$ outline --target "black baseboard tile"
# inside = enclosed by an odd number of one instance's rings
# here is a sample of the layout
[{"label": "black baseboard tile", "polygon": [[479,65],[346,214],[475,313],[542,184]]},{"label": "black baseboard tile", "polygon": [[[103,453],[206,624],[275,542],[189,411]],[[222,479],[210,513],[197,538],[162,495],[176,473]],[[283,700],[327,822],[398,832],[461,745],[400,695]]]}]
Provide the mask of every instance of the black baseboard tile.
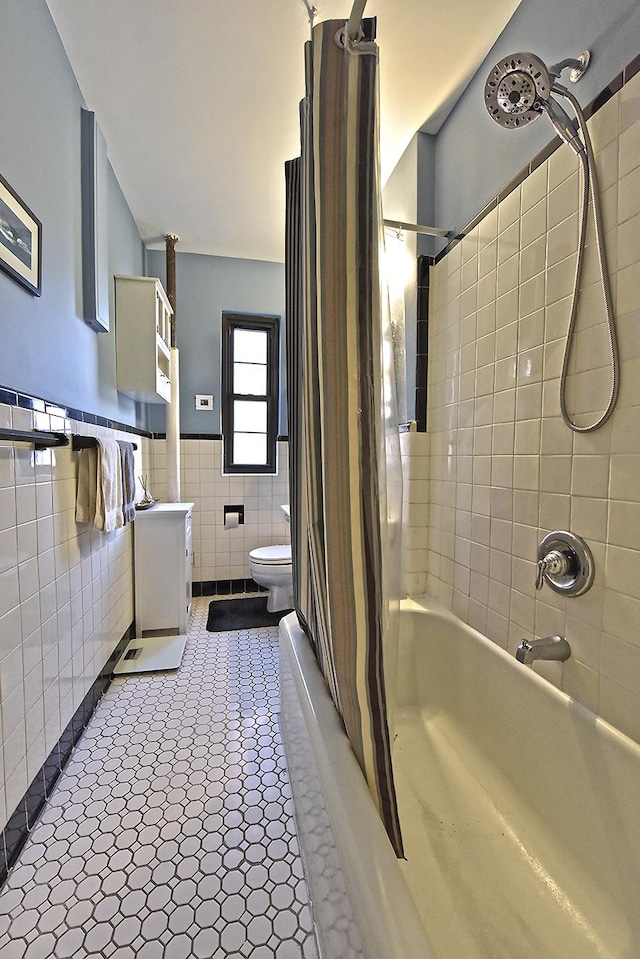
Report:
[{"label": "black baseboard tile", "polygon": [[15,863],[55,786],[57,781],[99,702],[110,683],[114,666],[133,635],[133,626],[130,626],[79,706],[51,752],[29,786],[24,796],[11,816],[0,836],[0,888],[6,879],[11,868]]},{"label": "black baseboard tile", "polygon": [[268,592],[265,588],[259,585],[251,578],[242,578],[233,580],[229,579],[222,580],[193,582],[192,587],[192,595],[195,597],[239,595],[246,593]]}]

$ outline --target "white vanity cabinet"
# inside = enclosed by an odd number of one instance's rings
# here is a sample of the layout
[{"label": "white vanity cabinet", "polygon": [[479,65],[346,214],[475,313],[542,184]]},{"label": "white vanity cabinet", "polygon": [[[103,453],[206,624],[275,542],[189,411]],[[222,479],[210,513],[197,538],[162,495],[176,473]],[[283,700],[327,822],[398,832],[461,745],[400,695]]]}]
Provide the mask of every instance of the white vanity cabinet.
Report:
[{"label": "white vanity cabinet", "polygon": [[153,634],[186,634],[191,604],[192,574],[191,520],[193,503],[158,503],[149,509],[137,511],[134,526],[135,619],[137,637]]},{"label": "white vanity cabinet", "polygon": [[171,386],[170,324],[173,310],[158,278],[115,275],[116,356],[116,386],[118,391],[126,394],[138,401],[155,403],[170,402]]}]

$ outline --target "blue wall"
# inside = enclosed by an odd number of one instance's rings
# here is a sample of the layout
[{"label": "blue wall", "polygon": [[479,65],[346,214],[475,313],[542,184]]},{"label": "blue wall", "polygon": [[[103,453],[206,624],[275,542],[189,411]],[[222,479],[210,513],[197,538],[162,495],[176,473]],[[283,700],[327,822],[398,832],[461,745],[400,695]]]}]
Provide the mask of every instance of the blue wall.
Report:
[{"label": "blue wall", "polygon": [[[43,253],[42,297],[34,297],[0,271],[0,387],[5,387],[122,422],[163,431],[165,426],[164,406],[141,407],[115,389],[115,319],[111,294],[109,334],[96,334],[82,319],[81,255],[80,136],[81,107],[85,104],[44,0],[2,0],[2,56],[0,60],[0,172],[42,223]],[[181,354],[182,432],[220,433],[220,315],[223,310],[284,315],[284,268],[282,264],[177,253],[178,343]],[[119,274],[164,276],[164,252],[145,252],[136,226],[113,172],[109,167],[108,196],[109,275]],[[194,393],[214,393],[214,413],[195,411]],[[283,324],[280,432],[286,432]]]},{"label": "blue wall", "polygon": [[[82,319],[80,169],[80,122],[83,99],[44,0],[2,0],[0,76],[0,173],[42,222],[42,297],[34,297],[0,271],[0,385],[132,425],[141,422],[133,401],[115,392],[115,349],[113,313],[110,334],[95,334]],[[140,236],[116,180],[110,170],[108,188],[109,273],[142,273],[143,251]]]},{"label": "blue wall", "polygon": [[578,84],[571,84],[567,75],[562,77],[583,105],[589,103],[640,51],[640,4],[635,0],[523,0],[436,137],[435,208],[438,225],[458,231],[465,227],[553,137],[553,129],[545,117],[523,130],[513,131],[500,128],[488,115],[484,106],[483,89],[489,71],[502,56],[521,51],[532,52],[549,64],[567,57],[578,57],[586,48],[592,52],[592,59],[588,70]]},{"label": "blue wall", "polygon": [[[435,136],[419,131],[414,136],[384,186],[382,192],[383,215],[385,219],[436,226],[435,193]],[[417,308],[416,278],[415,273],[407,283],[405,290],[406,393],[406,410],[408,419],[415,419]],[[433,255],[436,251],[436,239],[427,235],[420,235],[405,231],[403,237],[407,253],[415,257],[419,254]]]},{"label": "blue wall", "polygon": [[[417,211],[418,223],[447,230],[447,226],[442,226],[437,219],[436,197],[435,192],[436,148],[436,137],[420,131],[417,135],[418,141],[418,188]],[[436,239],[427,235],[419,235],[418,240],[418,252],[427,255],[432,255],[436,248]]]},{"label": "blue wall", "polygon": [[[217,434],[221,432],[220,407],[221,317],[223,311],[281,316],[280,433],[287,433],[286,386],[284,339],[284,265],[278,263],[184,253],[179,253],[179,246],[176,252],[176,290],[177,344],[180,354],[180,405],[181,433]],[[146,274],[165,280],[165,253],[161,251],[146,251]],[[165,431],[165,406],[154,404],[150,409],[150,429],[160,432]],[[214,408],[212,412],[195,411],[195,394],[214,394]]]}]

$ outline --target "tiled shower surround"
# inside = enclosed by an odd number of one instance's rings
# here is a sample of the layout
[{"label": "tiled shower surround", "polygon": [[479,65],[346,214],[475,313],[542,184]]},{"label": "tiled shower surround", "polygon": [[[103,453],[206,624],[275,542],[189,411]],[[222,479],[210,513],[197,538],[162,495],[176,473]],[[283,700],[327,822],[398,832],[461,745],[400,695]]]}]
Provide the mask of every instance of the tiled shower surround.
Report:
[{"label": "tiled shower surround", "polygon": [[[248,553],[256,547],[290,543],[290,530],[280,506],[289,503],[288,484],[288,442],[278,441],[278,473],[274,475],[244,475],[222,476],[222,441],[218,439],[181,439],[181,499],[194,504],[192,527],[194,559],[193,580],[197,582],[244,579],[250,577]],[[150,444],[150,482],[154,496],[161,499],[166,496],[166,442],[156,438]],[[243,505],[245,523],[235,529],[224,529],[224,505]]]},{"label": "tiled shower surround", "polygon": [[[640,738],[640,344],[640,77],[636,75],[589,120],[600,178],[606,241],[618,325],[621,365],[621,386],[617,408],[608,422],[592,434],[574,434],[562,423],[559,406],[559,380],[574,272],[578,233],[579,177],[577,157],[564,145],[550,156],[431,269],[428,426],[431,437],[428,591],[464,620],[513,653],[521,638],[559,634],[567,637],[573,653],[555,679],[573,697],[636,739]],[[594,422],[607,403],[609,387],[608,349],[591,225],[567,403],[581,425]],[[563,598],[546,586],[535,592],[537,545],[546,531],[568,529],[587,540],[596,562],[594,587],[580,598]]]},{"label": "tiled shower surround", "polygon": [[428,433],[415,431],[415,424],[411,424],[411,430],[400,433],[400,448],[403,482],[401,568],[401,586],[403,594],[415,597],[423,595],[426,591],[428,545],[429,539],[429,501],[430,437]]}]

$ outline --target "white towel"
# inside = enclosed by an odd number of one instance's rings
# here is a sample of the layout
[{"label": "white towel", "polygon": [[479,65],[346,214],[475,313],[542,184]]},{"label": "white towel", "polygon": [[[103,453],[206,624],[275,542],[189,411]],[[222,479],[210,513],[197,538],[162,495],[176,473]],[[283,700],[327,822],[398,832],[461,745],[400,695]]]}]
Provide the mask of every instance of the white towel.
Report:
[{"label": "white towel", "polygon": [[97,466],[97,451],[94,447],[80,450],[78,465],[78,478],[76,504],[76,523],[94,523],[96,512]]},{"label": "white towel", "polygon": [[120,449],[115,439],[100,439],[98,445],[95,527],[111,533],[124,525],[123,509],[122,474]]}]

